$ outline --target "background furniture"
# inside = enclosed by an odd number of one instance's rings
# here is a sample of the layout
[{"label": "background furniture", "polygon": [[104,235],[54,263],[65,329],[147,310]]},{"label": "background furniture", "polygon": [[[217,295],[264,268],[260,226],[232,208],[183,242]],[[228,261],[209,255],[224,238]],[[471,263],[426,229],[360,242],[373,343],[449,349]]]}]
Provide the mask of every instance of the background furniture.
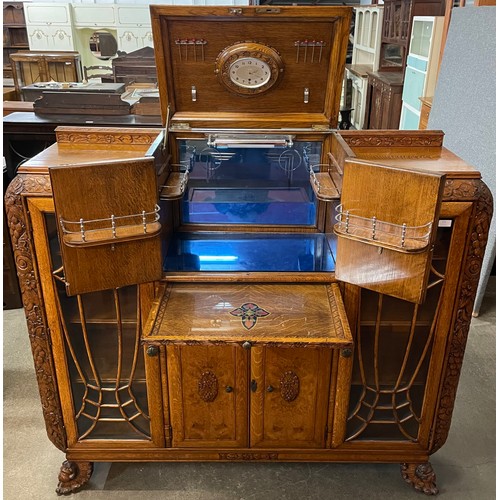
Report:
[{"label": "background furniture", "polygon": [[26,2],[24,7],[30,50],[45,51],[77,51],[78,49],[75,43],[71,5],[70,3],[34,2]]},{"label": "background furniture", "polygon": [[368,71],[368,89],[367,100],[369,108],[367,112],[366,122],[368,129],[398,129],[399,125],[402,102],[403,76],[401,72],[376,72]]},{"label": "background furniture", "polygon": [[437,17],[415,16],[413,20],[413,25],[407,60],[402,97],[403,101],[399,129],[419,129],[421,103],[420,97],[433,97],[438,74],[439,52],[442,38],[444,17]]},{"label": "background furniture", "polygon": [[151,47],[144,47],[127,54],[123,54],[113,59],[112,64],[113,77],[115,82],[123,83],[127,86],[136,83],[144,83],[157,84],[157,75],[156,64],[154,56],[154,49]]},{"label": "background furniture", "polygon": [[21,88],[31,84],[49,82],[52,80],[56,82],[82,82],[82,72],[80,55],[76,52],[54,52],[32,51],[20,51],[10,56],[12,64],[14,82],[18,95],[22,95]]},{"label": "background furniture", "polygon": [[356,129],[360,129],[365,128],[365,115],[368,85],[368,76],[367,71],[376,71],[379,65],[381,32],[383,13],[383,6],[361,6],[354,8],[355,16],[355,26],[352,56],[352,64],[346,66],[346,79],[351,81],[352,96],[351,105],[353,109],[351,117],[352,126]]},{"label": "background furniture", "polygon": [[[496,197],[496,145],[495,128],[491,125],[496,121],[495,108],[496,95],[495,80],[495,27],[496,7],[466,7],[453,9],[449,31],[429,120],[429,127],[446,130],[445,144],[451,148],[480,170],[485,182]],[[493,217],[486,252],[485,263],[481,271],[480,287],[474,307],[474,314],[479,315],[482,300],[489,275],[495,261],[496,249],[496,212]],[[465,119],[470,127],[462,127]],[[486,238],[486,232],[480,236]]]},{"label": "background furniture", "polygon": [[428,121],[433,101],[433,97],[420,97],[419,99],[421,102],[421,110],[419,124],[419,129],[424,130],[428,128]]},{"label": "background furniture", "polygon": [[13,75],[9,56],[17,51],[29,48],[23,6],[23,2],[3,2],[3,78],[12,78]]},{"label": "background furniture", "polygon": [[[385,128],[384,124],[389,128],[399,129],[401,107],[402,87],[411,36],[412,21],[415,16],[441,16],[445,12],[445,0],[388,0],[384,5],[379,67],[377,74],[372,73],[368,81],[370,87],[368,100],[370,108],[368,112],[369,116],[367,120],[368,128]],[[390,104],[380,102],[378,96],[383,89],[385,96],[391,100]],[[388,72],[388,76],[383,75]]]},{"label": "background furniture", "polygon": [[380,62],[379,71],[400,71],[404,72],[409,45],[411,37],[411,31],[414,16],[440,16],[444,15],[445,9],[445,0],[389,0],[384,3],[384,10],[380,54]]}]

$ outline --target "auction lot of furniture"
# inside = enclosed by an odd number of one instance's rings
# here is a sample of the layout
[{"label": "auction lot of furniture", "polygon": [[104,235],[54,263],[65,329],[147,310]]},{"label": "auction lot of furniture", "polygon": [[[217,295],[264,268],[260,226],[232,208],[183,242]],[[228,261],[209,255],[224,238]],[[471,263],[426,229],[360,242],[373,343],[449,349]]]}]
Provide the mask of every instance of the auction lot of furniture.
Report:
[{"label": "auction lot of furniture", "polygon": [[425,494],[438,493],[429,458],[447,439],[493,205],[479,172],[442,146],[443,131],[337,131],[340,97],[351,14],[349,7],[172,7],[152,5],[151,10],[163,126],[156,128],[61,126],[55,129],[57,142],[20,166],[4,197],[48,437],[66,456],[59,475],[58,494],[73,492],[88,482],[95,462],[134,461],[399,462],[403,479]]}]

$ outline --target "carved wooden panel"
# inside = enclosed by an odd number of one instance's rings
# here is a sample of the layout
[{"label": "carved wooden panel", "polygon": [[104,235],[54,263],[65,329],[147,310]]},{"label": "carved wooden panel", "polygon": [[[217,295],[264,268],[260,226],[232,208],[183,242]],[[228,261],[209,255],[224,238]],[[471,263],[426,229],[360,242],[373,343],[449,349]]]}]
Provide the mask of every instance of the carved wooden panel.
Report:
[{"label": "carved wooden panel", "polygon": [[212,371],[208,370],[201,374],[200,378],[198,382],[198,393],[201,399],[205,402],[213,402],[216,398],[218,394],[218,380],[216,375]]},{"label": "carved wooden panel", "polygon": [[268,348],[256,347],[251,349],[251,379],[255,380],[257,389],[251,395],[251,446],[260,447],[292,447],[319,448],[325,446],[325,435],[329,391],[330,370],[332,350],[324,348],[294,349],[267,347]]},{"label": "carved wooden panel", "polygon": [[247,364],[247,351],[238,346],[170,346],[167,349],[167,362],[173,447],[234,447],[247,445],[247,402],[248,388],[246,362]]}]

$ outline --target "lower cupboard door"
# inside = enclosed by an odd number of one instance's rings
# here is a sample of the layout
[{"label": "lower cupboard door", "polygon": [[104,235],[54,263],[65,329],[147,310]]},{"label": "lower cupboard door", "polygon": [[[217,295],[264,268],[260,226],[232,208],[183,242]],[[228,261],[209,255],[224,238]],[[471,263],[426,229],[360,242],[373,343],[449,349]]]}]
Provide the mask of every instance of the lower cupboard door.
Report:
[{"label": "lower cupboard door", "polygon": [[247,373],[248,353],[240,346],[234,344],[221,346],[167,346],[167,366],[173,447],[201,447],[205,448],[244,447],[248,446],[248,377]]},{"label": "lower cupboard door", "polygon": [[327,348],[295,348],[253,347],[251,351],[251,374],[253,391],[251,395],[250,443],[252,447],[280,447],[321,448],[325,446],[325,439],[328,410],[332,350]]}]

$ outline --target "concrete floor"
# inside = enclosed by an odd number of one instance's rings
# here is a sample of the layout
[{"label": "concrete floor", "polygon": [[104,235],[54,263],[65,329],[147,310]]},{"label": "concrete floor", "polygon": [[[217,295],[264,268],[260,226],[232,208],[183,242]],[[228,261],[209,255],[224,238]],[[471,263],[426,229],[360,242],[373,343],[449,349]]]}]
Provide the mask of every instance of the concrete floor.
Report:
[{"label": "concrete floor", "polygon": [[[399,475],[399,466],[394,464],[263,464],[252,463],[218,464],[211,463],[186,464],[97,464],[89,485],[77,494],[76,499],[114,499],[231,500],[360,499],[399,500],[425,498],[405,484]],[[495,280],[491,279],[484,301],[481,317],[473,319],[449,438],[444,447],[431,458],[437,477],[441,499],[466,500],[473,498],[484,500],[495,499]],[[65,456],[48,441],[42,416],[23,310],[4,311],[4,500],[54,499],[59,468]]]}]

